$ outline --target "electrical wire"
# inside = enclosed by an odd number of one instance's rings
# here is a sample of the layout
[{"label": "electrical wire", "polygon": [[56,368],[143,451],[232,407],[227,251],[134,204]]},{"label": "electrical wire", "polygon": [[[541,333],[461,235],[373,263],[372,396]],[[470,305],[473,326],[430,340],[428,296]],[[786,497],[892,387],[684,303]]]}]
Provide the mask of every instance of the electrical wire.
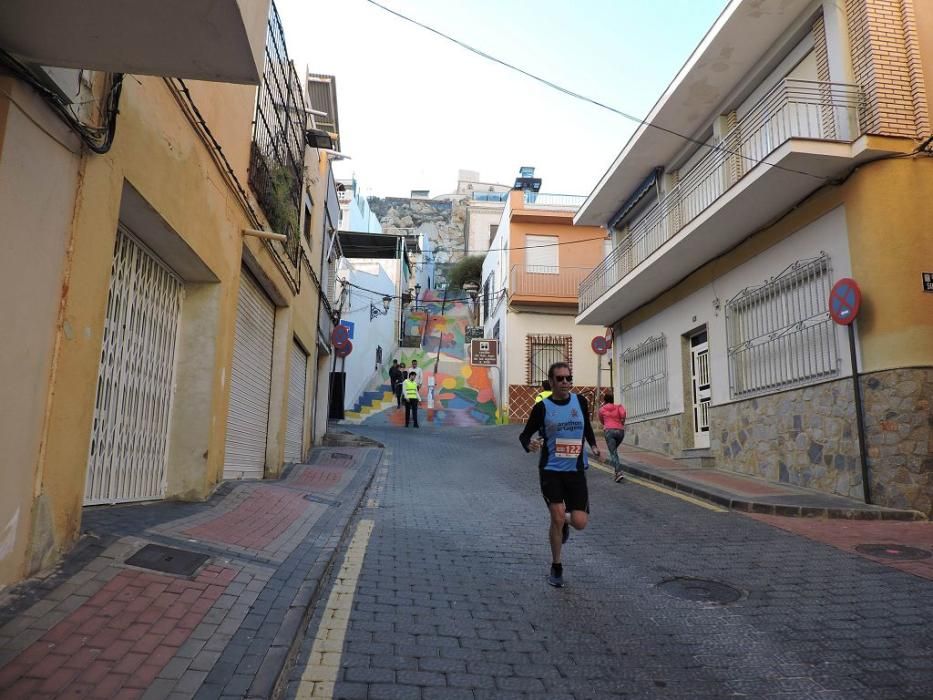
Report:
[{"label": "electrical wire", "polygon": [[640,125],[672,135],[685,141],[729,155],[791,173],[805,176],[826,182],[831,179],[824,176],[767,162],[766,160],[757,161],[754,157],[728,149],[719,144],[711,144],[635,116],[592,98],[563,87],[553,82],[472,46],[441,31],[372,0],[364,0],[370,4],[386,12],[436,35],[459,46],[464,49],[481,57],[525,76],[533,80],[573,98],[586,102],[611,112]]},{"label": "electrical wire", "polygon": [[110,87],[103,99],[104,105],[101,112],[107,120],[103,126],[97,127],[86,124],[81,121],[71,105],[63,101],[59,95],[41,83],[26,64],[0,48],[0,62],[12,71],[15,77],[25,82],[35,89],[46,103],[65,124],[80,137],[85,146],[94,153],[101,154],[107,153],[111,148],[115,135],[119,103],[122,90],[123,73],[112,73]]},{"label": "electrical wire", "polygon": [[[566,241],[555,243],[530,246],[513,246],[502,248],[470,249],[462,251],[466,254],[484,254],[489,252],[534,249],[571,245],[588,242],[602,240],[602,241],[609,240],[609,236],[599,236],[571,241]],[[353,244],[353,250],[369,250],[378,251],[385,250],[385,246],[361,244],[359,245]],[[433,261],[437,264],[449,264]],[[432,252],[436,252],[439,249],[435,248]]]}]

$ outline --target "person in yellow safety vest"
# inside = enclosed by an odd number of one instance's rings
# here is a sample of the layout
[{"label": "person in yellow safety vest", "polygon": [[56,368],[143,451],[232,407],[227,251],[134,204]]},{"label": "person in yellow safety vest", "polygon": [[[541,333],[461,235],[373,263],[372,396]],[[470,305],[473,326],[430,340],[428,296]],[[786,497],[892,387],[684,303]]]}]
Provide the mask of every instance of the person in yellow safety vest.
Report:
[{"label": "person in yellow safety vest", "polygon": [[419,428],[418,419],[418,411],[419,399],[418,386],[416,380],[417,372],[409,372],[408,379],[404,380],[402,384],[402,392],[405,402],[405,428],[409,427],[409,421],[411,420],[415,428]]},{"label": "person in yellow safety vest", "polygon": [[550,384],[548,380],[543,380],[541,384],[543,390],[535,396],[535,403],[539,403],[552,395]]}]

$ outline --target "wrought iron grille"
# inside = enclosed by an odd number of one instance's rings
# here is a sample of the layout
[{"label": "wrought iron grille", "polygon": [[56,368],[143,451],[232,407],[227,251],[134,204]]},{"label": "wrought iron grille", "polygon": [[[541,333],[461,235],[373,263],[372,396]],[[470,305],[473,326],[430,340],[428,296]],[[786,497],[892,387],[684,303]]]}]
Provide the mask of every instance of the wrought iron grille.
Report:
[{"label": "wrought iron grille", "polygon": [[299,222],[303,173],[303,139],[306,123],[306,110],[301,84],[287,52],[281,20],[273,2],[269,16],[263,77],[258,93],[254,123],[249,172],[249,183],[256,195],[273,231],[287,235],[285,247],[291,260],[296,263],[300,246]]},{"label": "wrought iron grille", "polygon": [[840,372],[836,333],[828,311],[831,270],[829,256],[823,252],[820,256],[795,262],[779,274],[761,285],[744,289],[725,305],[731,397],[737,397],[781,389],[826,378]]},{"label": "wrought iron grille", "polygon": [[572,346],[572,336],[527,335],[527,342],[528,359],[526,371],[527,384],[538,387],[542,381],[548,379],[548,370],[554,362],[570,362]]},{"label": "wrought iron grille", "polygon": [[622,401],[626,408],[629,418],[634,419],[665,413],[669,410],[666,336],[649,337],[641,344],[624,349],[621,354],[622,374]]}]

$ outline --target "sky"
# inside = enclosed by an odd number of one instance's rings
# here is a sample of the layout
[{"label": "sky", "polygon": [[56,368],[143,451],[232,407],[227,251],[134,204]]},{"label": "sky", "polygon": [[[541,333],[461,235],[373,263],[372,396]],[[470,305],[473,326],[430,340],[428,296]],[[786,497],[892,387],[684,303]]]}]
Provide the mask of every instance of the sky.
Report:
[{"label": "sky", "polygon": [[[342,152],[351,158],[334,164],[337,178],[356,176],[364,195],[407,197],[412,189],[429,189],[431,197],[454,191],[459,169],[478,171],[481,181],[511,184],[522,165],[534,166],[545,193],[589,195],[638,125],[610,111],[568,96],[470,52],[449,41],[391,15],[366,0],[275,0],[285,28],[288,52],[303,79],[304,71],[336,75]],[[569,89],[636,116],[646,115],[726,5],[725,0],[382,0],[382,4],[485,52]]]}]

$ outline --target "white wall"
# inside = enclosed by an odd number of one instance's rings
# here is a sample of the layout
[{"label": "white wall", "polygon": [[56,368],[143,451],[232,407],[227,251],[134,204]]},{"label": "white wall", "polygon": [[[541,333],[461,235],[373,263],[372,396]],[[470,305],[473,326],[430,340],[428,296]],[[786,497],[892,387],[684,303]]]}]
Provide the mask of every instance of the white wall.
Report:
[{"label": "white wall", "polygon": [[[598,357],[591,348],[591,342],[594,336],[605,336],[605,326],[575,325],[573,316],[552,314],[520,313],[510,310],[506,356],[508,365],[507,372],[511,384],[524,384],[526,380],[526,335],[568,335],[572,337],[572,367],[575,386],[595,386],[597,382],[597,373]],[[604,371],[603,386],[609,385],[608,373]],[[609,355],[604,356],[604,366]]]},{"label": "white wall", "polygon": [[[337,359],[337,369],[347,371],[344,408],[351,408],[362,391],[367,388],[374,374],[382,368],[376,364],[376,350],[381,346],[383,364],[391,364],[391,360],[397,349],[399,299],[397,285],[398,259],[373,260],[361,259],[342,259],[338,275],[359,286],[375,292],[368,292],[350,286],[341,319],[354,322],[353,350],[345,360]],[[382,295],[393,297],[387,314],[381,314],[370,320],[370,303],[374,304],[380,312],[384,311]]]},{"label": "white wall", "polygon": [[[724,312],[726,302],[747,287],[759,285],[780,273],[795,261],[818,256],[823,251],[829,255],[832,281],[852,275],[844,207],[840,206],[744,264],[717,278],[713,284],[703,288],[632,328],[623,328],[616,338],[613,354],[616,358],[626,348],[638,345],[651,336],[666,335],[667,343],[669,413],[676,414],[684,411],[683,377],[680,337],[706,324],[708,326],[713,406],[730,402],[727,344]],[[851,373],[846,332],[841,326],[836,326],[836,333],[841,377]],[[615,372],[616,396],[621,395],[619,373]],[[720,304],[718,311],[713,304],[717,298]]]}]

